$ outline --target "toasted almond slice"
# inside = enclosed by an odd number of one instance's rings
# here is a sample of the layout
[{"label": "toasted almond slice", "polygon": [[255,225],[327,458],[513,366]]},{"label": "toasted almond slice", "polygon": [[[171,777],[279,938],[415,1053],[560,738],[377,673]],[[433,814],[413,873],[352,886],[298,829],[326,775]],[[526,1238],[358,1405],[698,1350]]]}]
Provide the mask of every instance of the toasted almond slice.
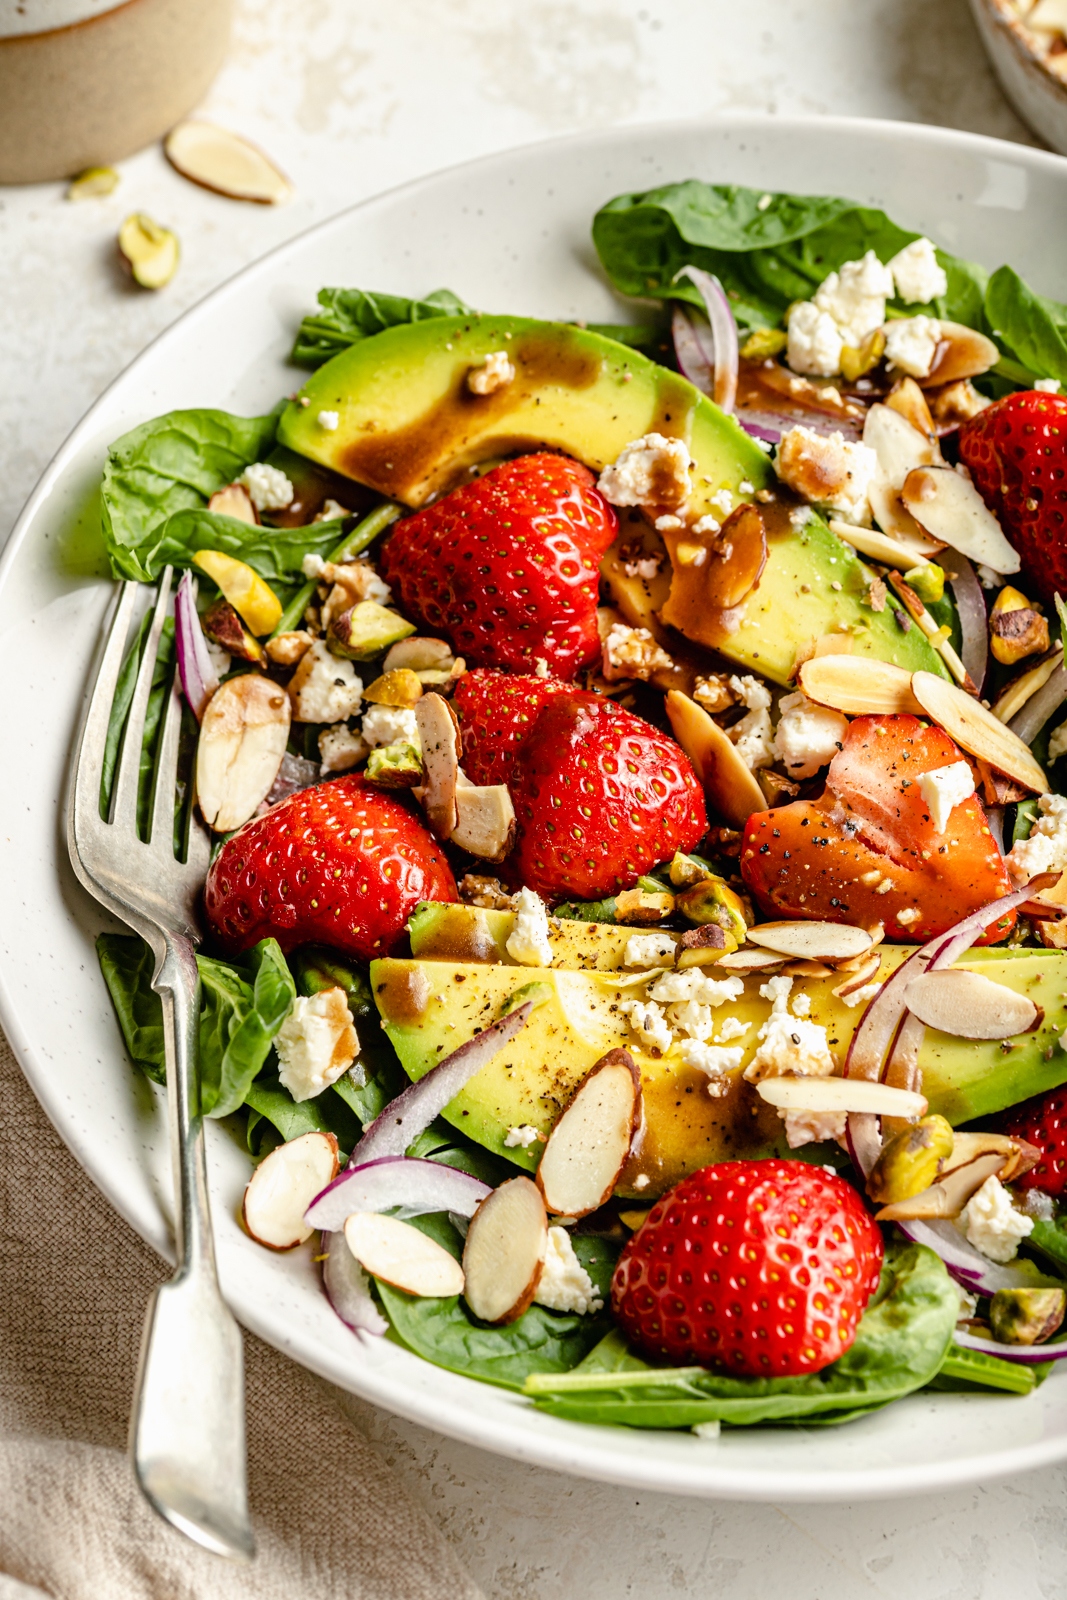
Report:
[{"label": "toasted almond slice", "polygon": [[1002,574],[1018,572],[1021,559],[1003,534],[998,522],[971,481],[950,467],[919,467],[909,473],[901,489],[902,502],[921,527],[976,563],[983,564]]},{"label": "toasted almond slice", "polygon": [[911,981],[904,993],[908,1007],[925,1025],[956,1037],[980,1040],[1001,1040],[1032,1031],[1041,1021],[1044,1011],[1027,997],[976,972],[950,968],[926,973]]},{"label": "toasted almond slice", "polygon": [[225,515],[251,525],[258,524],[259,519],[252,501],[244,485],[231,483],[211,496],[207,506],[209,512]]},{"label": "toasted almond slice", "polygon": [[617,1047],[599,1059],[581,1082],[551,1132],[537,1171],[537,1183],[549,1213],[579,1218],[595,1210],[609,1198],[627,1158],[641,1115],[641,1080],[629,1051]]},{"label": "toasted almond slice", "polygon": [[[943,546],[940,542],[929,539],[901,506],[899,518],[881,517],[872,498],[872,507],[881,526],[877,528],[862,528],[831,518],[827,524],[831,531],[862,554],[873,560],[887,565],[908,567],[930,565],[930,560]],[[886,494],[899,499],[898,491],[885,490]],[[894,523],[889,531],[882,531],[887,522]]]},{"label": "toasted almond slice", "polygon": [[876,1215],[876,1220],[882,1222],[958,1217],[970,1198],[990,1176],[999,1175],[1006,1165],[1007,1159],[1001,1152],[982,1155],[944,1174],[933,1185],[908,1199],[882,1208]]},{"label": "toasted almond slice", "polygon": [[763,1079],[755,1086],[764,1100],[780,1109],[873,1114],[900,1118],[908,1122],[924,1116],[928,1108],[926,1097],[915,1092],[860,1078],[775,1076]]},{"label": "toasted almond slice", "polygon": [[820,978],[831,976],[835,969],[822,961],[809,959],[798,959],[787,962],[781,969],[784,975],[793,977]]},{"label": "toasted almond slice", "polygon": [[1002,1182],[1010,1182],[1032,1168],[1041,1158],[1040,1150],[1023,1140],[1002,1134],[980,1131],[980,1132],[955,1132],[952,1153],[945,1163],[941,1177],[961,1166],[966,1165],[983,1155],[1000,1154],[1006,1163],[998,1174]]},{"label": "toasted almond slice", "polygon": [[505,785],[472,786],[460,769],[455,794],[457,821],[451,835],[451,843],[486,861],[499,862],[506,857],[514,842],[516,819],[509,791]]},{"label": "toasted almond slice", "polygon": [[483,1321],[499,1325],[511,1323],[530,1306],[542,1275],[547,1242],[547,1219],[544,1201],[536,1183],[523,1175],[504,1182],[480,1203],[468,1228],[463,1255],[464,1296],[473,1314]]},{"label": "toasted almond slice", "polygon": [[910,472],[916,467],[942,465],[944,460],[934,438],[919,431],[897,409],[876,403],[868,411],[864,422],[863,443],[875,451],[882,476],[893,490],[899,490]]},{"label": "toasted almond slice", "polygon": [[831,922],[795,920],[762,923],[748,930],[749,942],[788,958],[824,961],[850,958],[864,953],[873,947],[872,936],[864,928]]},{"label": "toasted almond slice", "polygon": [[338,1139],[331,1133],[315,1131],[300,1136],[277,1147],[258,1165],[246,1187],[242,1208],[242,1220],[251,1237],[268,1248],[280,1251],[292,1249],[311,1236],[313,1229],[304,1223],[304,1214],[311,1202],[338,1175]]},{"label": "toasted almond slice", "polygon": [[252,817],[273,786],[286,751],[291,717],[290,700],[283,688],[258,673],[248,673],[223,683],[211,698],[204,713],[197,750],[196,771],[197,799],[205,821],[218,833],[234,831]]},{"label": "toasted almond slice", "polygon": [[292,185],[262,150],[239,135],[202,120],[189,120],[178,124],[164,139],[164,151],[171,164],[182,176],[206,188],[230,198],[265,204],[276,204],[288,199],[292,192]]},{"label": "toasted almond slice", "polygon": [[875,978],[880,969],[881,957],[873,950],[867,957],[856,958],[860,963],[851,962],[847,965],[849,970],[847,978],[832,991],[837,998],[846,998],[865,986]]},{"label": "toasted almond slice", "polygon": [[903,376],[896,381],[885,400],[886,406],[900,414],[922,435],[934,441],[937,437],[937,431],[927,398],[912,376]]},{"label": "toasted almond slice", "polygon": [[744,947],[724,956],[716,962],[717,967],[738,976],[745,976],[756,972],[767,974],[781,970],[785,958],[773,952],[752,947]]},{"label": "toasted almond slice", "polygon": [[1016,677],[1007,684],[991,707],[992,713],[999,721],[1008,724],[1039,689],[1043,688],[1062,659],[1061,647],[1057,646],[1041,661]]},{"label": "toasted almond slice", "polygon": [[816,702],[853,715],[876,714],[921,714],[922,710],[911,689],[911,674],[901,667],[869,657],[846,655],[815,656],[800,667],[799,680],[803,693]]},{"label": "toasted almond slice", "polygon": [[940,321],[941,339],[931,371],[921,380],[922,388],[937,388],[964,379],[976,377],[990,370],[1000,360],[1000,353],[993,341],[970,327],[947,321]]},{"label": "toasted almond slice", "polygon": [[372,1275],[408,1293],[422,1297],[444,1297],[463,1293],[464,1275],[460,1263],[440,1245],[409,1223],[379,1213],[355,1212],[348,1217],[344,1226],[345,1240],[353,1256]]},{"label": "toasted almond slice", "polygon": [[459,820],[456,796],[458,779],[459,742],[455,720],[446,700],[437,693],[427,693],[420,698],[415,709],[426,777],[422,800],[433,831],[442,841],[450,838]]},{"label": "toasted almond slice", "polygon": [[742,827],[750,815],[766,809],[766,800],[758,783],[725,733],[698,704],[680,691],[671,689],[666,696],[666,708],[675,736],[690,759],[704,788],[711,808],[733,827]]},{"label": "toasted almond slice", "polygon": [[1039,794],[1047,792],[1048,785],[1044,772],[1026,745],[975,698],[948,681],[925,671],[912,674],[912,691],[924,712],[965,750],[1028,789]]}]

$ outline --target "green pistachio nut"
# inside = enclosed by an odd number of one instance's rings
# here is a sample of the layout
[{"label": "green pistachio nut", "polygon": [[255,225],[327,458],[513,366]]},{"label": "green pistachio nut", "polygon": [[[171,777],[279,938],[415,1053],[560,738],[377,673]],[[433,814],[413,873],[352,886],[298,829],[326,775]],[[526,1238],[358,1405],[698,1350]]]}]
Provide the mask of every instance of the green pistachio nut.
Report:
[{"label": "green pistachio nut", "polygon": [[933,1113],[898,1134],[885,1145],[867,1179],[867,1193],[872,1200],[881,1205],[894,1204],[908,1199],[928,1188],[936,1179],[943,1161],[952,1153],[954,1141],[953,1130],[944,1117]]},{"label": "green pistachio nut", "polygon": [[331,622],[328,632],[328,645],[333,654],[359,661],[368,660],[381,653],[393,644],[415,632],[414,624],[408,622],[397,613],[373,601],[366,600],[357,603]]},{"label": "green pistachio nut", "polygon": [[713,923],[721,927],[727,936],[728,943],[732,939],[734,948],[743,943],[748,931],[743,899],[720,878],[708,877],[679,893],[676,897],[675,906],[689,922],[699,925]]},{"label": "green pistachio nut", "polygon": [[996,1291],[991,1300],[989,1319],[994,1339],[1006,1344],[1033,1345],[1045,1341],[1061,1327],[1067,1307],[1067,1293],[1063,1289],[1023,1287]]},{"label": "green pistachio nut", "polygon": [[741,359],[748,361],[761,361],[774,357],[785,349],[788,341],[786,331],[780,328],[753,329],[739,351]]},{"label": "green pistachio nut", "polygon": [[943,598],[945,582],[945,574],[942,568],[935,563],[929,562],[912,568],[904,574],[905,580],[925,604],[937,603]]},{"label": "green pistachio nut", "polygon": [[365,771],[366,779],[384,787],[399,788],[413,788],[422,781],[422,764],[420,751],[411,744],[401,741],[385,746],[377,747],[371,751]]}]

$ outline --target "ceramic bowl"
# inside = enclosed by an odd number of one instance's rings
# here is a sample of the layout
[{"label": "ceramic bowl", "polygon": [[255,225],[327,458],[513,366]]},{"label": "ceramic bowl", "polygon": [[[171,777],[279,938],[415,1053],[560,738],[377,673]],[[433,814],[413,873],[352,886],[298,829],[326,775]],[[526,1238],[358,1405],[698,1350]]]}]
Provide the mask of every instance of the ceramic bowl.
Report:
[{"label": "ceramic bowl", "polygon": [[1049,70],[1010,0],[970,0],[973,15],[996,74],[1009,100],[1026,124],[1059,153],[1067,155],[1067,82]]}]

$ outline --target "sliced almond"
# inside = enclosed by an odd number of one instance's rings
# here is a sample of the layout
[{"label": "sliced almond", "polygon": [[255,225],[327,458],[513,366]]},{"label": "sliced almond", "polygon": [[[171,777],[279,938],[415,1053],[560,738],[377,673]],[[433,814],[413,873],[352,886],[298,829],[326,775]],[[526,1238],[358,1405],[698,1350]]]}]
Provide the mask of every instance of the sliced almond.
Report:
[{"label": "sliced almond", "polygon": [[830,961],[862,955],[873,947],[872,936],[862,927],[828,922],[795,920],[762,923],[748,930],[748,941],[786,958]]},{"label": "sliced almond", "polygon": [[1010,1182],[1032,1168],[1041,1158],[1040,1150],[1023,1140],[1002,1134],[980,1131],[980,1132],[955,1132],[951,1156],[946,1160],[941,1177],[985,1155],[996,1154],[1003,1158],[1004,1164],[998,1173],[1002,1182]]},{"label": "sliced almond", "polygon": [[745,947],[724,956],[716,963],[717,967],[737,976],[744,976],[755,973],[767,974],[780,971],[784,963],[785,958],[770,951],[749,947]]},{"label": "sliced almond", "polygon": [[458,782],[459,740],[455,720],[448,704],[440,694],[429,693],[422,696],[414,709],[421,743],[425,782],[422,800],[432,829],[439,839],[445,840],[451,837],[458,820],[456,793]]},{"label": "sliced almond", "polygon": [[846,998],[864,987],[876,977],[880,969],[881,957],[873,950],[865,959],[861,958],[861,964],[857,965],[851,963],[848,977],[832,991],[837,998]]},{"label": "sliced almond", "polygon": [[1043,688],[1062,659],[1062,650],[1057,646],[1046,658],[1009,682],[993,704],[992,713],[999,721],[1008,724],[1039,689]]},{"label": "sliced almond", "polygon": [[976,377],[990,370],[1000,360],[1000,353],[992,340],[973,329],[953,322],[940,321],[941,340],[930,372],[922,379],[922,388],[936,388],[965,379]]},{"label": "sliced almond", "polygon": [[965,750],[1028,789],[1039,794],[1047,792],[1048,784],[1043,771],[1026,744],[975,698],[944,679],[927,672],[918,672],[912,675],[912,691],[925,713]]},{"label": "sliced almond", "polygon": [[666,696],[666,708],[675,736],[692,763],[712,808],[731,826],[742,827],[750,815],[766,809],[766,801],[758,783],[725,733],[698,704],[680,691],[671,689]]},{"label": "sliced almond", "polygon": [[904,669],[871,657],[844,655],[815,656],[800,667],[798,677],[803,692],[814,701],[852,715],[877,714],[921,714],[922,709],[911,690],[911,674]]},{"label": "sliced almond", "polygon": [[457,821],[451,835],[451,843],[471,854],[487,861],[500,862],[506,857],[514,841],[516,826],[515,814],[509,791],[505,785],[472,786],[460,769],[455,794]]},{"label": "sliced almond", "polygon": [[704,572],[704,600],[709,607],[728,610],[740,604],[758,583],[768,558],[767,538],[762,515],[755,505],[744,503],[731,512],[711,545]]},{"label": "sliced almond", "polygon": [[440,1245],[409,1223],[379,1213],[357,1212],[348,1217],[344,1226],[345,1239],[352,1256],[372,1275],[408,1293],[422,1297],[442,1297],[463,1293],[464,1275],[460,1263]]},{"label": "sliced almond", "polygon": [[258,524],[259,519],[252,501],[244,485],[231,483],[211,496],[207,506],[209,512],[228,516],[236,520],[252,525]]},{"label": "sliced almond", "polygon": [[[904,517],[881,516],[872,500],[872,508],[882,528],[888,522],[892,524],[889,530],[857,527],[837,519],[830,519],[828,525],[834,534],[862,554],[885,565],[911,567],[929,565],[931,556],[943,548],[941,543],[928,538],[909,515]],[[898,491],[885,491],[896,496]]]},{"label": "sliced almond", "polygon": [[900,1118],[908,1122],[924,1116],[928,1108],[926,1098],[915,1092],[860,1078],[775,1076],[763,1079],[755,1086],[762,1099],[780,1109],[825,1112],[862,1113]]},{"label": "sliced almond", "polygon": [[426,670],[449,671],[453,662],[451,647],[444,641],[416,635],[399,641],[390,648],[383,662],[383,674],[405,668],[418,672]]},{"label": "sliced almond", "polygon": [[928,400],[914,378],[905,376],[896,381],[885,400],[885,405],[899,414],[922,435],[933,440],[938,434]]},{"label": "sliced almond", "polygon": [[475,1317],[496,1325],[508,1324],[520,1316],[531,1304],[542,1274],[547,1244],[547,1220],[544,1201],[536,1183],[521,1175],[503,1183],[480,1203],[469,1225],[463,1254],[464,1296]]},{"label": "sliced almond", "polygon": [[164,139],[164,151],[172,166],[187,179],[226,197],[264,204],[276,204],[288,199],[292,192],[292,185],[262,150],[239,135],[202,120],[189,120],[178,124]]},{"label": "sliced almond", "polygon": [[982,1155],[943,1174],[933,1185],[908,1199],[882,1208],[875,1216],[879,1222],[949,1218],[958,1217],[969,1200],[989,1177],[998,1175],[1006,1166],[1006,1157],[999,1152]]},{"label": "sliced almond", "polygon": [[788,961],[781,970],[784,975],[792,977],[819,979],[831,976],[835,969],[822,961],[810,959],[797,959]]},{"label": "sliced almond", "polygon": [[204,713],[197,750],[196,771],[197,800],[205,820],[216,833],[231,832],[252,817],[273,786],[286,751],[291,717],[290,699],[283,688],[258,673],[248,673],[223,683],[211,698]]},{"label": "sliced almond", "polygon": [[304,1223],[304,1214],[313,1200],[336,1177],[339,1166],[337,1137],[331,1133],[314,1131],[300,1136],[277,1147],[256,1168],[245,1190],[242,1208],[242,1220],[251,1237],[268,1248],[280,1251],[292,1249],[310,1237],[314,1230]]},{"label": "sliced almond", "polygon": [[956,1037],[980,1040],[1001,1040],[1032,1031],[1043,1017],[1043,1010],[1027,997],[976,972],[951,968],[925,973],[912,981],[904,993],[910,1010],[926,1025]]},{"label": "sliced almond", "polygon": [[975,562],[989,567],[1001,574],[1018,572],[1021,560],[1003,533],[998,522],[971,481],[950,467],[919,467],[909,473],[901,489],[902,503],[924,530]]},{"label": "sliced almond", "polygon": [[537,1182],[549,1213],[579,1218],[595,1210],[609,1199],[628,1155],[642,1113],[640,1077],[628,1051],[616,1047],[595,1063],[578,1087],[551,1132],[537,1171]]},{"label": "sliced almond", "polygon": [[900,490],[910,472],[917,467],[941,465],[944,461],[934,438],[919,431],[896,409],[883,404],[874,404],[868,411],[864,422],[863,443],[876,452],[881,475],[892,489]]}]

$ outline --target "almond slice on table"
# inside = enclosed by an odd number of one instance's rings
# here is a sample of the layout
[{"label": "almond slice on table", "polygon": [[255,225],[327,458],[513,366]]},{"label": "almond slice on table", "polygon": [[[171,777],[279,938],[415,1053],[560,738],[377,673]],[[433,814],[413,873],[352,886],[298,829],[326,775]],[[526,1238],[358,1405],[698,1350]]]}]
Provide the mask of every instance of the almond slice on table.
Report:
[{"label": "almond slice on table", "polygon": [[549,1213],[578,1218],[597,1209],[609,1199],[628,1156],[640,1121],[642,1107],[640,1077],[629,1051],[616,1047],[600,1059],[581,1082],[550,1133],[535,1178]]},{"label": "almond slice on table", "polygon": [[458,820],[457,794],[460,747],[460,739],[454,716],[446,700],[439,694],[430,693],[422,695],[414,709],[421,743],[425,782],[421,798],[432,829],[439,839],[446,840],[452,836]]},{"label": "almond slice on table", "polygon": [[752,947],[745,947],[721,957],[716,963],[716,967],[738,976],[744,976],[756,973],[768,974],[779,971],[784,965],[786,958],[773,952]]},{"label": "almond slice on table", "polygon": [[502,1326],[516,1320],[531,1304],[542,1274],[547,1244],[547,1219],[544,1201],[536,1183],[522,1176],[504,1182],[481,1202],[470,1223],[463,1252],[464,1296],[476,1318]]},{"label": "almond slice on table", "polygon": [[950,467],[919,467],[909,473],[901,489],[902,503],[924,530],[975,562],[989,567],[1002,575],[1019,571],[1021,559],[1004,535],[996,518],[989,510],[972,482]]},{"label": "almond slice on table", "polygon": [[912,691],[924,712],[965,750],[1028,789],[1039,794],[1047,792],[1049,786],[1043,771],[1026,744],[975,698],[948,681],[928,672],[920,671],[912,675]]},{"label": "almond slice on table", "polygon": [[798,674],[801,688],[808,697],[818,703],[852,715],[923,713],[911,687],[911,674],[904,669],[871,657],[846,655],[823,655],[814,657],[803,663]]},{"label": "almond slice on table", "polygon": [[793,920],[762,923],[748,930],[749,942],[787,958],[821,961],[845,960],[863,954],[872,948],[874,939],[863,927],[820,921]]},{"label": "almond slice on table", "polygon": [[906,1200],[889,1204],[875,1214],[879,1222],[957,1218],[969,1200],[989,1177],[999,1175],[1005,1168],[1008,1159],[1001,1153],[994,1152],[981,1155],[944,1173],[933,1185]]},{"label": "almond slice on table", "polygon": [[776,1076],[763,1079],[755,1086],[761,1098],[780,1109],[868,1114],[897,1117],[905,1121],[913,1121],[925,1115],[928,1107],[925,1097],[913,1091],[893,1087],[877,1081],[855,1078],[800,1076]]},{"label": "almond slice on table", "polygon": [[422,1297],[442,1297],[460,1294],[465,1286],[461,1264],[440,1245],[409,1223],[379,1213],[355,1212],[348,1217],[344,1226],[344,1236],[351,1254],[370,1274],[408,1293]]},{"label": "almond slice on table", "polygon": [[732,827],[742,828],[749,816],[766,809],[766,800],[758,783],[725,733],[698,704],[680,691],[672,690],[667,693],[665,704],[674,735],[691,761],[712,809]]},{"label": "almond slice on table", "polygon": [[213,513],[224,515],[251,525],[258,524],[259,519],[250,496],[244,486],[236,483],[231,483],[214,493],[208,501],[207,510]]},{"label": "almond slice on table", "polygon": [[278,684],[256,673],[248,673],[221,684],[209,701],[202,720],[196,760],[196,797],[205,820],[215,832],[231,832],[250,819],[272,788],[286,751],[291,717],[290,698]]},{"label": "almond slice on table", "polygon": [[206,188],[230,198],[265,204],[276,204],[288,199],[292,192],[292,185],[262,150],[243,137],[205,121],[189,120],[178,124],[164,139],[164,152],[173,167],[184,177]]},{"label": "almond slice on table", "polygon": [[336,1177],[339,1167],[337,1138],[331,1133],[314,1131],[300,1136],[277,1147],[257,1166],[246,1187],[242,1207],[242,1220],[251,1237],[268,1248],[280,1251],[292,1249],[309,1238],[314,1230],[304,1222],[304,1213],[317,1195]]},{"label": "almond slice on table", "polygon": [[1027,997],[978,973],[964,969],[948,969],[928,972],[914,979],[904,992],[908,1007],[925,1025],[956,1037],[978,1040],[1000,1040],[1033,1031],[1043,1019],[1044,1010]]}]

